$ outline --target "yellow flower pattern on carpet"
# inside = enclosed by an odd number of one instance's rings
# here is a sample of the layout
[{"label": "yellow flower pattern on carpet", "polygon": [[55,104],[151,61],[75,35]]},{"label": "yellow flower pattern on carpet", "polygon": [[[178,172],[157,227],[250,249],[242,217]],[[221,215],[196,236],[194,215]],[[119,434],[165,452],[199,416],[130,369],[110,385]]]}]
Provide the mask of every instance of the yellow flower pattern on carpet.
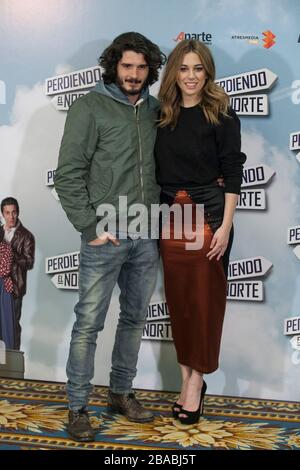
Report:
[{"label": "yellow flower pattern on carpet", "polygon": [[[98,432],[96,446],[102,442],[102,437],[107,442],[123,442],[119,445],[131,443],[135,446],[144,445],[157,447],[176,448],[238,449],[242,450],[255,449],[300,449],[300,435],[297,418],[297,413],[293,413],[292,418],[296,420],[292,427],[280,426],[280,416],[272,422],[260,416],[260,420],[254,416],[244,421],[238,416],[233,418],[221,416],[217,418],[209,415],[201,418],[199,422],[193,425],[184,425],[168,415],[157,415],[154,421],[150,423],[136,423],[128,421],[123,415],[112,415],[104,409],[97,406],[89,412],[91,424]],[[62,433],[65,440],[68,417],[67,402],[62,406],[47,402],[42,404],[35,401],[28,403],[21,403],[16,400],[0,399],[0,429],[9,435],[12,431],[16,431],[16,443],[19,432],[38,435],[50,433],[52,438],[57,432]],[[282,404],[282,408],[292,406],[298,410],[298,404]],[[250,401],[246,406],[251,407]],[[218,398],[213,401],[218,402]]]},{"label": "yellow flower pattern on carpet", "polygon": [[[16,403],[12,403],[6,400],[0,400],[0,427],[18,430],[27,430],[33,432],[40,433],[44,430],[53,431],[65,431],[67,421],[68,411],[65,407],[60,407],[37,405],[31,405]],[[98,428],[103,421],[95,416],[91,416],[90,420],[93,427]]]},{"label": "yellow flower pattern on carpet", "polygon": [[[111,436],[116,436],[116,440],[137,440],[150,441],[158,443],[173,443],[185,447],[200,446],[210,448],[237,449],[249,449],[253,448],[262,449],[276,449],[283,439],[282,434],[282,429],[268,426],[263,423],[246,423],[229,421],[201,419],[197,424],[191,425],[184,425],[177,421],[167,417],[160,416],[151,423],[141,424],[133,423],[128,421],[123,417],[118,417],[112,424],[106,423],[105,432]],[[124,438],[119,436],[123,434]]]}]

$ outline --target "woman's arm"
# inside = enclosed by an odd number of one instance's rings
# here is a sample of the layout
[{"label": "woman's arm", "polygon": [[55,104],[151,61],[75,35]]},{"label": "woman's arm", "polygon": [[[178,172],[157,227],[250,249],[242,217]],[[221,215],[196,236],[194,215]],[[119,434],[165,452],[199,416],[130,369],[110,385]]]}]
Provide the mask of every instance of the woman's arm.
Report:
[{"label": "woman's arm", "polygon": [[226,250],[233,221],[233,219],[238,199],[238,195],[234,193],[225,193],[225,205],[223,219],[221,226],[217,229],[211,241],[210,250],[207,255],[210,260],[217,256],[218,261],[224,254]]},{"label": "woman's arm", "polygon": [[238,200],[238,195],[234,193],[225,193],[225,205],[222,226],[223,227],[230,232],[232,225],[235,211]]},{"label": "woman's arm", "polygon": [[217,261],[223,256],[226,250],[233,221],[234,214],[239,196],[242,181],[243,169],[243,165],[246,159],[246,155],[241,150],[240,122],[236,114],[233,110],[229,110],[230,117],[223,117],[219,126],[216,126],[216,139],[219,162],[220,162],[220,170],[224,177],[225,189],[225,205],[222,223],[213,236],[209,251],[207,256],[210,260],[217,256]]}]

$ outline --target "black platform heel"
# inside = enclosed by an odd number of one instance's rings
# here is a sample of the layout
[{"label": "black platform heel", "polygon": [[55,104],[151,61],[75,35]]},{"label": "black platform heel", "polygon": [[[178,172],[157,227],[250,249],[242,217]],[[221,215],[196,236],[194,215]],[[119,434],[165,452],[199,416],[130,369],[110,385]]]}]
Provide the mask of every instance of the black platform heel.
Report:
[{"label": "black platform heel", "polygon": [[179,419],[182,424],[194,424],[198,422],[201,415],[203,415],[204,403],[204,397],[207,389],[207,385],[205,381],[203,379],[203,383],[201,391],[200,400],[199,406],[197,410],[192,412],[184,409],[185,408],[181,408],[181,411],[177,414],[185,414],[186,416],[184,417],[178,416]]},{"label": "black platform heel", "polygon": [[176,402],[175,402],[172,407],[172,414],[175,419],[178,419],[179,415],[182,411],[182,405],[181,405]]}]

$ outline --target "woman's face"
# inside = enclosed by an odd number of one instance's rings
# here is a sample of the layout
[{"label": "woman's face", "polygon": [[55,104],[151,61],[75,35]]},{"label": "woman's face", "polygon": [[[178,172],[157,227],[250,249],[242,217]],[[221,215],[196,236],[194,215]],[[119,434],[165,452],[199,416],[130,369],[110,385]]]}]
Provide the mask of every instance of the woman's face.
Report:
[{"label": "woman's face", "polygon": [[179,71],[177,80],[177,84],[181,91],[183,100],[188,97],[190,102],[194,98],[195,103],[199,102],[201,96],[201,92],[205,84],[207,76],[206,71],[205,71],[200,58],[195,52],[190,52],[184,55]]}]

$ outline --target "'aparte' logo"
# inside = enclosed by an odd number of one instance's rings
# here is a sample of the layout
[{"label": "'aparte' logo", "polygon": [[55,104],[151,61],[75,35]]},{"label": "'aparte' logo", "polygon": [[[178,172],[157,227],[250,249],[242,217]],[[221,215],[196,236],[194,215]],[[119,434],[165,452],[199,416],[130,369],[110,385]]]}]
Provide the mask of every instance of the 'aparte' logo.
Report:
[{"label": "'aparte' logo", "polygon": [[184,40],[198,40],[203,42],[208,45],[211,45],[212,43],[212,34],[203,32],[201,33],[190,33],[180,32],[174,40],[176,42]]}]

